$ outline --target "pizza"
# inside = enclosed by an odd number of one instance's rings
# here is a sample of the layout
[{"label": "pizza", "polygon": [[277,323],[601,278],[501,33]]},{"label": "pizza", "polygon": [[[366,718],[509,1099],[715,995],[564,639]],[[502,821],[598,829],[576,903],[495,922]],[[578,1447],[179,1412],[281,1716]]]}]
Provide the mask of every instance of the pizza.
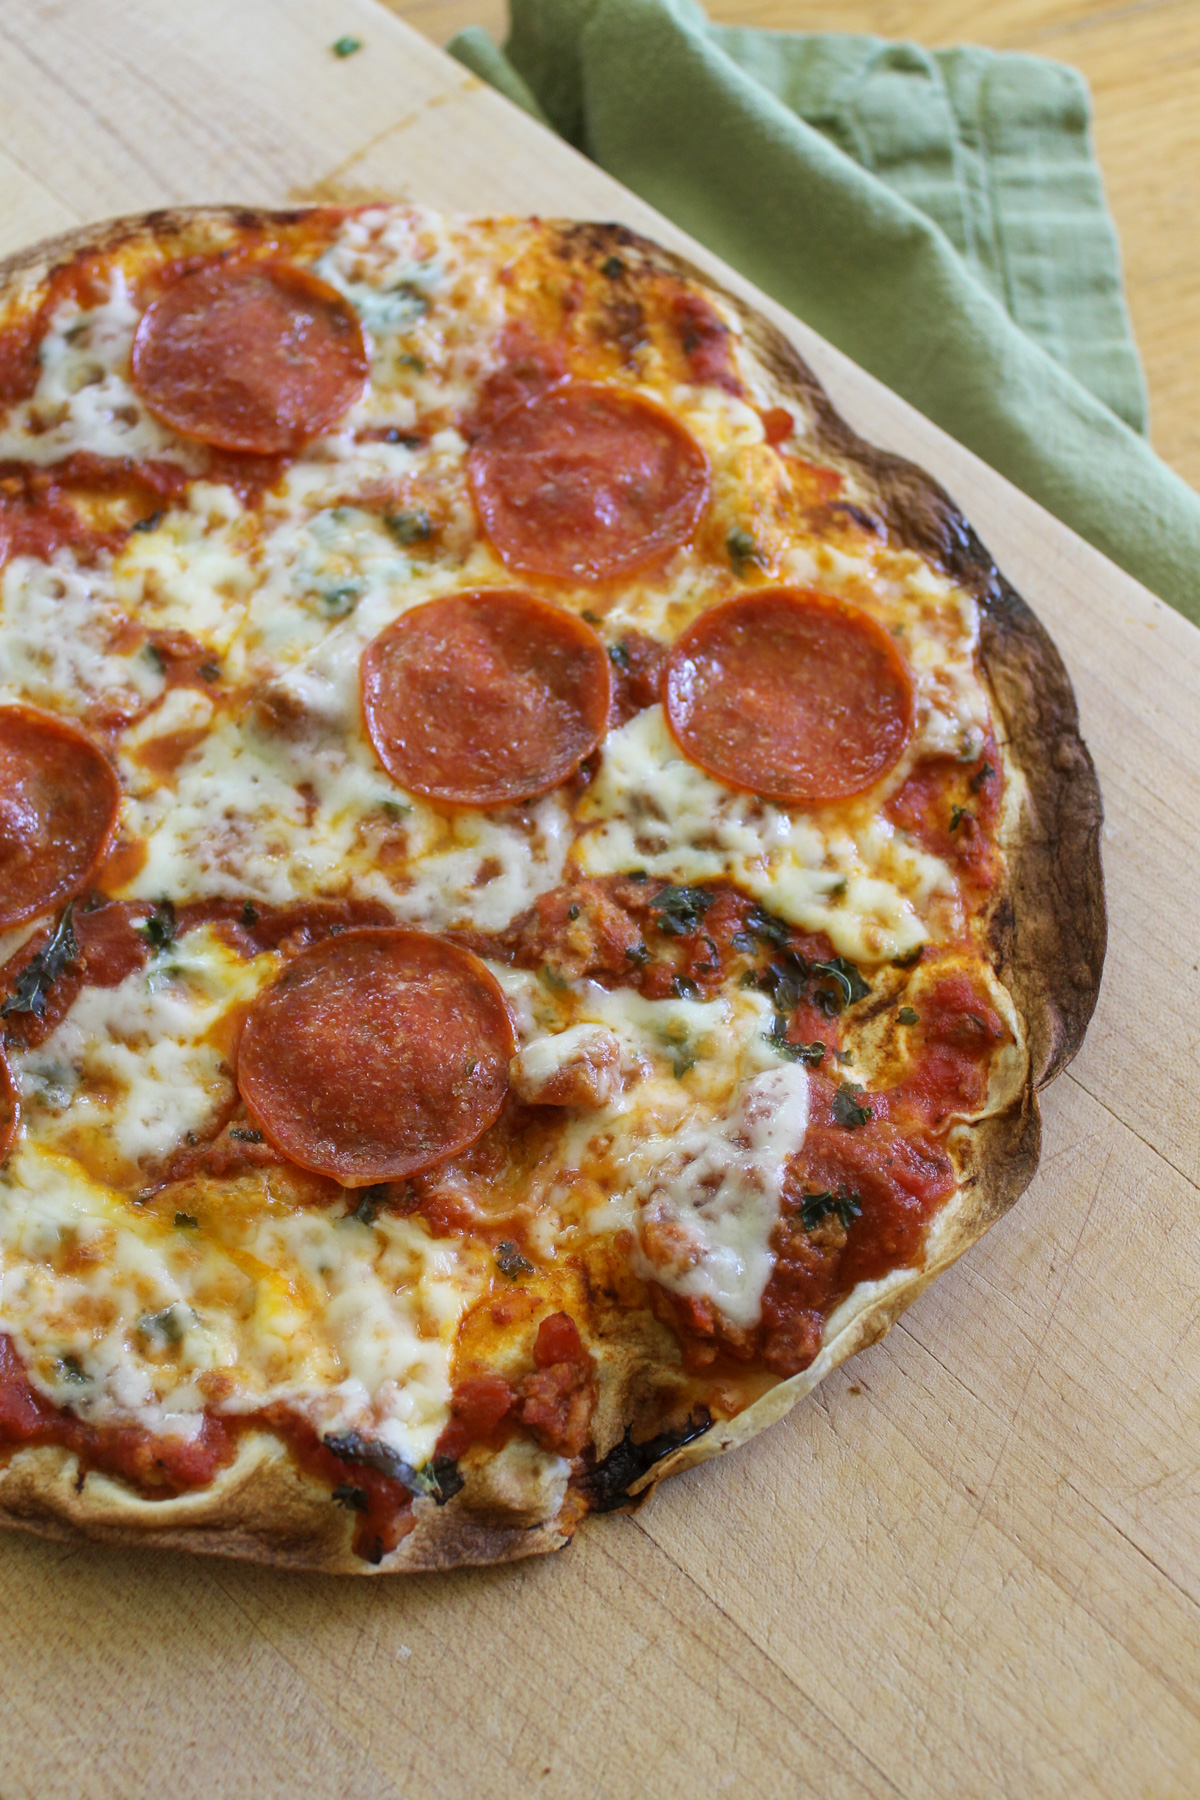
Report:
[{"label": "pizza", "polygon": [[9,260],[0,296],[0,1520],[52,1535],[220,1552],[291,1566],[370,1574],[505,1560],[561,1547],[587,1512],[634,1506],[663,1477],[747,1440],[869,1342],[1017,1198],[1037,1165],[1039,1090],[1075,1052],[1095,999],[1104,946],[1097,787],[1064,668],[1046,634],[935,484],[850,431],[784,337],[676,257],[614,225],[444,218],[406,205],[166,212],[87,229]]}]

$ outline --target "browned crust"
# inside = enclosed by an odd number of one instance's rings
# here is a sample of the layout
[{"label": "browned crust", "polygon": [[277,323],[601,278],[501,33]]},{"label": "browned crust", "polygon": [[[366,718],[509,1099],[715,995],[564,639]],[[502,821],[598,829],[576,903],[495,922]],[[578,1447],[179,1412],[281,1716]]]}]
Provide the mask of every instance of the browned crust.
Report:
[{"label": "browned crust", "polygon": [[[617,225],[555,226],[588,258],[619,252],[715,291],[737,315],[760,365],[815,418],[819,449],[865,484],[892,539],[918,552],[976,596],[982,610],[982,659],[1007,736],[1007,756],[1024,778],[1027,798],[1006,849],[1011,881],[1003,913],[992,921],[997,971],[1024,1018],[1030,1061],[1007,1103],[975,1125],[957,1209],[930,1263],[859,1309],[809,1369],[774,1388],[753,1406],[658,1462],[637,1486],[646,1493],[663,1477],[743,1443],[788,1410],[834,1367],[884,1334],[913,1299],[1016,1201],[1035,1173],[1041,1136],[1037,1094],[1077,1051],[1096,1002],[1105,949],[1106,921],[1099,844],[1103,810],[1093,763],[1081,736],[1072,685],[1054,644],[941,487],[915,465],[866,443],[836,412],[817,379],[784,334],[685,260]],[[61,1449],[19,1451],[0,1472],[0,1522],[56,1537],[224,1554],[284,1567],[351,1573],[398,1573],[508,1560],[560,1548],[571,1534],[557,1494],[496,1490],[483,1473],[443,1509],[418,1499],[414,1532],[374,1570],[350,1551],[351,1520],[330,1505],[327,1491],[300,1473],[278,1441],[255,1433],[243,1440],[237,1460],[208,1489],[170,1501],[147,1501],[115,1481],[92,1474],[78,1487],[76,1458]],[[214,250],[234,232],[297,223],[309,209],[175,208],[83,227],[0,260],[0,293],[28,292],[57,266],[84,252],[107,252],[138,238]]]}]

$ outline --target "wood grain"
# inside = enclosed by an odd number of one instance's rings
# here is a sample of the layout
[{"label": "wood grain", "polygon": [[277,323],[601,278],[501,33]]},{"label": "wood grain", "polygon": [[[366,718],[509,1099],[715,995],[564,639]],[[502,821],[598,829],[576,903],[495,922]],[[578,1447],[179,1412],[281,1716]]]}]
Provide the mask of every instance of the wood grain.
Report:
[{"label": "wood grain", "polygon": [[[80,1551],[12,1536],[0,1540],[0,1660],[7,1710],[0,1746],[2,1800],[105,1800],[167,1791],[181,1800],[433,1796],[706,1796],[1107,1797],[1191,1795],[1200,1763],[1200,1303],[1200,1119],[1196,1107],[1200,924],[1189,881],[1200,855],[1200,634],[807,330],[772,306],[858,429],[920,461],[946,483],[1064,648],[1107,795],[1112,948],[1099,1012],[1082,1055],[1047,1097],[1044,1167],[1024,1201],[879,1344],[746,1450],[668,1484],[637,1517],[590,1520],[562,1558],[394,1584],[312,1579],[187,1558]],[[718,267],[647,209],[477,84],[371,0],[196,0],[182,9],[147,0],[0,0],[0,249],[87,217],[173,202],[395,191],[447,206],[619,216]],[[328,46],[346,31],[364,38],[364,52],[337,63]]]},{"label": "wood grain", "polygon": [[[796,31],[851,31],[915,40],[931,48],[966,43],[1048,56],[1080,68],[1093,88],[1097,149],[1122,244],[1130,309],[1150,392],[1152,441],[1160,454],[1195,486],[1200,487],[1200,108],[1195,104],[1200,76],[1200,5],[1190,0],[957,0],[709,0],[705,10],[715,22]],[[500,42],[506,31],[506,0],[385,0],[395,12],[440,44],[469,24],[481,24]]]}]

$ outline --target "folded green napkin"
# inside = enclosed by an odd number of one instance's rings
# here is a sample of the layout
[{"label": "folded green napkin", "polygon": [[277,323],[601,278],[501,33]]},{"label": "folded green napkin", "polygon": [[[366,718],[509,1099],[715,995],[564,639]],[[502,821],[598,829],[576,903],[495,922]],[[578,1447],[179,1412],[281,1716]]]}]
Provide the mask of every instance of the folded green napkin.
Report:
[{"label": "folded green napkin", "polygon": [[511,32],[503,53],[478,29],[460,33],[451,53],[736,267],[1181,611],[1200,624],[1200,496],[1156,458],[1145,439],[1145,390],[1123,300],[1118,250],[1092,151],[1087,86],[1074,70],[1041,59],[969,48],[940,52],[844,34],[799,35],[713,27],[690,0],[511,0]]}]

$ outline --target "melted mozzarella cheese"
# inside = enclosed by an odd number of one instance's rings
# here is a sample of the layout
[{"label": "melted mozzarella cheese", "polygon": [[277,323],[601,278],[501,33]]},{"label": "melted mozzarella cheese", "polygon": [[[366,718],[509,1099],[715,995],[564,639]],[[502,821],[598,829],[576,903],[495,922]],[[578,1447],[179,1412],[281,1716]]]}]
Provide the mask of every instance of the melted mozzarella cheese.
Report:
[{"label": "melted mozzarella cheese", "polygon": [[428,1459],[447,1416],[453,1341],[460,1317],[488,1279],[483,1254],[464,1244],[434,1241],[420,1221],[385,1216],[368,1228],[350,1216],[272,1205],[265,1191],[252,1218],[235,1205],[224,1219],[220,1203],[195,1226],[172,1226],[97,1183],[69,1158],[23,1144],[0,1175],[0,1310],[37,1387],[93,1424],[135,1422],[149,1429],[191,1435],[199,1428],[203,1407],[243,1414],[282,1400],[303,1412],[319,1431],[364,1430],[388,1443],[416,1467]]},{"label": "melted mozzarella cheese", "polygon": [[74,715],[86,710],[90,701],[103,699],[112,710],[134,715],[162,695],[165,686],[161,667],[144,655],[129,651],[126,614],[113,600],[105,575],[96,571],[82,572],[65,549],[49,563],[27,556],[16,557],[0,572],[0,687],[3,697]]},{"label": "melted mozzarella cheese", "polygon": [[641,869],[674,880],[693,882],[732,878],[779,916],[807,931],[826,931],[838,951],[856,961],[904,956],[928,938],[922,913],[933,893],[954,895],[954,882],[945,863],[905,842],[879,814],[865,815],[856,830],[851,816],[787,809],[726,788],[685,759],[672,740],[660,705],[642,712],[606,740],[600,772],[580,803],[579,816],[586,827],[575,852],[585,872],[596,875]]},{"label": "melted mozzarella cheese", "polygon": [[274,971],[273,958],[241,962],[208,927],[188,933],[146,969],[137,969],[114,988],[85,987],[58,1028],[36,1049],[14,1054],[10,1059],[20,1082],[28,1140],[54,1147],[86,1140],[105,1146],[99,1156],[136,1187],[140,1172],[164,1160],[189,1133],[200,1133],[232,1091],[231,1072],[211,1031],[232,1005],[252,998]]},{"label": "melted mozzarella cheese", "polygon": [[634,1262],[640,1273],[682,1296],[710,1301],[733,1325],[749,1329],[758,1323],[763,1293],[774,1264],[769,1239],[778,1219],[788,1158],[802,1147],[807,1123],[808,1087],[805,1071],[792,1063],[755,1074],[742,1088],[732,1109],[707,1120],[692,1119],[666,1137],[652,1138],[635,1151],[628,1173],[637,1204],[638,1252]]},{"label": "melted mozzarella cheese", "polygon": [[141,314],[121,269],[113,268],[108,298],[101,304],[84,310],[73,300],[64,301],[53,313],[39,347],[40,374],[33,397],[10,409],[0,429],[0,460],[17,459],[46,466],[80,450],[107,457],[166,458],[196,468],[197,452],[156,421],[143,404],[130,379],[131,348]]}]

